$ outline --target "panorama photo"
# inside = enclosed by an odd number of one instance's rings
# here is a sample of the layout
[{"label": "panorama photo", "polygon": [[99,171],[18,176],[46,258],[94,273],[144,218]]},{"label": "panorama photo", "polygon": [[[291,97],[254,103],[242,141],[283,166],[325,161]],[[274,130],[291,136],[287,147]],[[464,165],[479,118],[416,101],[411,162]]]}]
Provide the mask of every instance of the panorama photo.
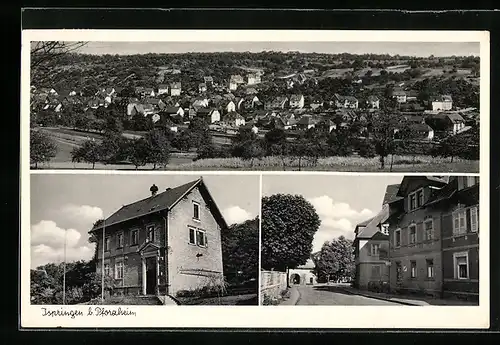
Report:
[{"label": "panorama photo", "polygon": [[479,172],[480,43],[476,42],[129,42],[97,42],[31,41],[30,84],[30,160],[32,169],[200,170],[306,170],[363,172],[367,171],[402,172]]}]

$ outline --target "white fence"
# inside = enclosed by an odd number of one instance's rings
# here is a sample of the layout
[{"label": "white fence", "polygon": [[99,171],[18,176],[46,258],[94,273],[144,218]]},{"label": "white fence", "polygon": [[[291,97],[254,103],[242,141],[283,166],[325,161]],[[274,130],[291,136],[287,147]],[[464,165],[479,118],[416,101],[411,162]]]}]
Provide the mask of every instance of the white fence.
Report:
[{"label": "white fence", "polygon": [[272,299],[276,299],[280,298],[281,291],[285,290],[287,286],[287,276],[286,272],[274,271],[261,271],[261,278],[260,283],[261,287],[260,291],[261,297],[261,303],[263,302],[265,297]]}]

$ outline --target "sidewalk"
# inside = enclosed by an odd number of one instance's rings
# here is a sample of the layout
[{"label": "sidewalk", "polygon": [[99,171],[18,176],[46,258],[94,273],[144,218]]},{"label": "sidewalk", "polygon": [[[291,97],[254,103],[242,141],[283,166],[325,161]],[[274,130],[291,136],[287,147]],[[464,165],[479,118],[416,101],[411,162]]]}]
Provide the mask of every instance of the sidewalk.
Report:
[{"label": "sidewalk", "polygon": [[429,306],[433,305],[452,306],[477,306],[478,303],[467,301],[453,300],[437,299],[429,298],[421,297],[423,298],[409,296],[388,294],[384,293],[379,293],[368,291],[364,291],[360,290],[350,287],[341,287],[347,292],[365,297],[377,299],[384,300],[404,305],[417,306]]},{"label": "sidewalk", "polygon": [[289,298],[286,299],[282,301],[279,305],[296,305],[298,302],[300,298],[300,293],[296,287],[291,287],[289,288],[290,294]]}]

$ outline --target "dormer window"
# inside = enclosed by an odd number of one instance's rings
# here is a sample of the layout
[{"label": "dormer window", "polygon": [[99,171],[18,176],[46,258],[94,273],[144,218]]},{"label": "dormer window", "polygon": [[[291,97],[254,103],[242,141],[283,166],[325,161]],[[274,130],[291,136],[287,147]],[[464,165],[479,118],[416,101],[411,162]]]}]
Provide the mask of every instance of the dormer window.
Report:
[{"label": "dormer window", "polygon": [[381,232],[385,235],[389,235],[389,224],[382,224],[381,227]]},{"label": "dormer window", "polygon": [[413,192],[408,195],[409,205],[409,211],[412,211],[423,206],[424,202],[424,192],[423,188],[421,188]]}]

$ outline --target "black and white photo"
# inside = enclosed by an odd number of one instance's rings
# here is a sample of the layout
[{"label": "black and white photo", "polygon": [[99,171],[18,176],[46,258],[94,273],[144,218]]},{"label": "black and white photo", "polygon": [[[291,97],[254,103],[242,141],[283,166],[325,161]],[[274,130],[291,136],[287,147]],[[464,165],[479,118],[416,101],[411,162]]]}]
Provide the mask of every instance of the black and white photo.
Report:
[{"label": "black and white photo", "polygon": [[479,173],[480,67],[480,42],[222,42],[98,42],[39,41],[31,42],[30,107],[31,142],[30,160],[33,169],[277,170],[448,172]]},{"label": "black and white photo", "polygon": [[[31,183],[31,272],[30,299],[32,304],[179,305],[257,305],[258,275],[258,221],[259,176],[212,176],[200,177],[185,175],[153,176],[123,175],[71,175],[33,175]],[[246,196],[242,199],[237,191],[244,192]]]},{"label": "black and white photo", "polygon": [[264,175],[262,209],[262,256],[261,291],[264,305],[413,305],[417,306],[442,305],[470,306],[479,304],[479,176],[268,176]]}]

